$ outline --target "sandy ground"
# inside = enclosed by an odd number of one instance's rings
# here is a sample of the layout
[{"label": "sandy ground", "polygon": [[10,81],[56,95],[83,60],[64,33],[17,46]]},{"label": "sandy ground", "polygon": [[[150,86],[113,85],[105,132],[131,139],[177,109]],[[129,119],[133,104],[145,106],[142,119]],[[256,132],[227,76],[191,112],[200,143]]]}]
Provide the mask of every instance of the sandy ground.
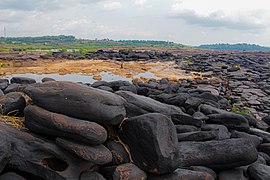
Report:
[{"label": "sandy ground", "polygon": [[[0,70],[0,76],[3,76],[13,74],[23,74],[27,73],[42,74],[48,74],[57,73],[61,75],[75,73],[94,75],[98,74],[101,72],[107,72],[129,78],[134,78],[132,77],[139,73],[150,72],[156,76],[160,78],[164,77],[168,77],[172,81],[177,81],[180,79],[194,78],[194,76],[190,74],[185,74],[183,70],[175,69],[176,65],[174,62],[121,62],[109,60],[103,61],[105,60],[38,60],[34,61],[30,60],[28,61],[1,61],[4,65]],[[99,79],[98,75],[95,79]]]}]

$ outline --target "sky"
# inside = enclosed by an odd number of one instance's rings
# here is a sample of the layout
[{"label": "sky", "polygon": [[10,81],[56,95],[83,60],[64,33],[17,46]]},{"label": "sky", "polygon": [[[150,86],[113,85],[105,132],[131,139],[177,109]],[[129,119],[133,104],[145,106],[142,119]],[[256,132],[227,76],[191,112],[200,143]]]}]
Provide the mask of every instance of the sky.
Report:
[{"label": "sky", "polygon": [[175,42],[190,45],[194,45],[218,43],[252,43],[266,46],[270,46],[270,4],[269,0],[0,0],[0,36],[4,36],[4,28],[6,28],[7,36],[25,36],[62,35],[73,35],[78,38],[93,39],[102,39],[107,38],[117,40],[128,39],[162,40]]}]

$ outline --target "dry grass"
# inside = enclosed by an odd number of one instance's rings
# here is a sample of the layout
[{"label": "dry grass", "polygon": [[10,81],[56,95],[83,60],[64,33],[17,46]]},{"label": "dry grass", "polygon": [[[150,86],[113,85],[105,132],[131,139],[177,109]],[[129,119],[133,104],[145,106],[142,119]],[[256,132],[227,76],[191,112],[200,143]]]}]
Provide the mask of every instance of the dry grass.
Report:
[{"label": "dry grass", "polygon": [[19,117],[11,116],[0,115],[0,123],[4,124],[8,124],[13,126],[14,127],[18,129],[20,129],[24,128],[24,119],[23,117]]}]

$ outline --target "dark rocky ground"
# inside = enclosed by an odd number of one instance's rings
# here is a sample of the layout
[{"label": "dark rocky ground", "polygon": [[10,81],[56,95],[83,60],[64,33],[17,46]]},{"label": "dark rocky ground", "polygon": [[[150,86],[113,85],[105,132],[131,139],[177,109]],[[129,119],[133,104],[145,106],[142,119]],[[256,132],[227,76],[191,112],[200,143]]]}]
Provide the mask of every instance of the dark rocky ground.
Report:
[{"label": "dark rocky ground", "polygon": [[178,64],[178,68],[184,69],[188,72],[203,73],[201,77],[194,80],[184,80],[174,83],[165,78],[158,80],[151,80],[147,83],[118,81],[110,82],[98,81],[93,84],[88,84],[65,82],[58,82],[51,79],[45,78],[42,83],[37,83],[32,79],[16,77],[11,80],[0,79],[0,94],[1,114],[25,116],[25,128],[19,129],[0,123],[1,145],[0,152],[0,179],[139,179],[194,179],[198,180],[221,179],[235,180],[244,179],[266,180],[270,178],[270,95],[269,90],[270,80],[269,53],[237,52],[228,53],[216,52],[171,55]]}]

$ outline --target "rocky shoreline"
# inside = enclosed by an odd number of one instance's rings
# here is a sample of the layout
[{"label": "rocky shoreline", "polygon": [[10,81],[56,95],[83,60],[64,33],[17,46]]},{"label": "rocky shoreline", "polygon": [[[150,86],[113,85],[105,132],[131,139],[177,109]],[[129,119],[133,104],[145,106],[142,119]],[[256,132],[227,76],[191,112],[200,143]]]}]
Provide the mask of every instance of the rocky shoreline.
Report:
[{"label": "rocky shoreline", "polygon": [[[259,102],[270,97],[258,82],[264,82],[269,85],[269,79],[262,78],[258,81],[237,80],[235,87],[233,78],[225,81],[220,75],[214,78],[189,80],[184,80],[178,83],[172,83],[168,79],[152,80],[146,83],[140,82],[131,83],[123,81],[116,81],[112,82],[98,81],[92,84],[87,84],[68,82],[62,82],[47,78],[43,78],[43,83],[38,83],[33,79],[18,77],[12,78],[10,82],[4,79],[0,79],[0,102],[3,115],[24,116],[25,128],[17,129],[7,124],[0,124],[1,144],[0,173],[0,179],[103,179],[186,179],[270,179],[270,151],[269,147],[270,139],[270,117],[267,111],[268,104],[263,102],[259,104],[251,104],[245,100],[241,103],[231,103],[236,97],[251,96],[256,95]],[[240,108],[244,105],[257,111],[233,111],[233,107]],[[195,66],[196,62],[195,58],[189,66]],[[242,92],[234,90],[238,88],[242,88]],[[232,72],[243,72],[238,69]],[[178,65],[184,68],[184,64]]]}]

